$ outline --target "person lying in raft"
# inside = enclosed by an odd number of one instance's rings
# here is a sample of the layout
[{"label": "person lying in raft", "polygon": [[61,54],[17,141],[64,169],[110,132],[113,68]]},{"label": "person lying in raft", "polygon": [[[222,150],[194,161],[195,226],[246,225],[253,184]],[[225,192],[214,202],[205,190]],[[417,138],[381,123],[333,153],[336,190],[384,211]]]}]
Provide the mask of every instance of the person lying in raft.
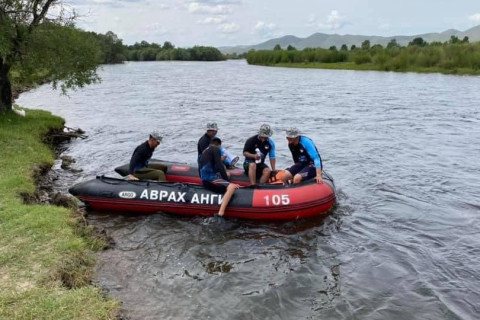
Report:
[{"label": "person lying in raft", "polygon": [[309,138],[301,135],[299,130],[296,128],[291,128],[286,130],[286,137],[288,141],[288,145],[294,161],[294,165],[285,170],[285,174],[282,178],[283,183],[285,184],[293,178],[293,183],[296,184],[314,177],[319,184],[323,183],[322,176],[322,162],[321,157],[313,141]]},{"label": "person lying in raft", "polygon": [[154,151],[160,144],[163,138],[158,131],[153,131],[150,135],[148,140],[136,147],[130,160],[128,180],[135,180],[144,179],[162,181],[166,181],[165,175],[167,170],[167,166],[161,163],[149,164],[149,159],[151,158]]},{"label": "person lying in raft", "polygon": [[[249,138],[245,143],[243,151],[243,155],[246,157],[243,165],[245,173],[249,177],[250,183],[252,186],[256,184],[257,177],[260,177],[259,182],[261,184],[266,183],[270,176],[271,172],[276,170],[275,147],[275,142],[271,139],[272,133],[271,127],[267,124],[262,124],[257,134]],[[269,156],[271,167],[271,169],[264,163],[267,155]]]},{"label": "person lying in raft", "polygon": [[213,137],[208,148],[204,150],[201,156],[199,168],[200,168],[200,176],[203,184],[207,189],[220,194],[224,194],[218,214],[219,216],[223,216],[225,214],[225,210],[233,195],[236,189],[240,187],[238,184],[230,183],[228,174],[221,158],[221,139],[217,137]]}]

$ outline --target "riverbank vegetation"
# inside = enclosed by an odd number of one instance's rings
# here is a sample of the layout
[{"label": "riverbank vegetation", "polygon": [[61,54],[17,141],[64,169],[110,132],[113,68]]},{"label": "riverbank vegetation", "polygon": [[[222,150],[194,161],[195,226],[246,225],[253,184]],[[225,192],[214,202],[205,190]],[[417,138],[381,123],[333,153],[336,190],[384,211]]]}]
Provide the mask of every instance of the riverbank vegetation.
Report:
[{"label": "riverbank vegetation", "polygon": [[99,64],[110,63],[120,63],[126,61],[189,60],[202,61],[217,61],[227,59],[218,49],[212,47],[198,46],[189,49],[175,48],[170,42],[166,41],[163,46],[154,43],[150,44],[144,41],[127,47],[113,32],[109,31],[105,35],[81,30],[75,26],[77,15],[60,0],[49,0],[29,1],[13,0],[0,3],[0,118],[5,111],[12,111],[13,100],[18,93],[32,86],[48,82],[52,83],[54,88],[59,87],[62,91],[91,84],[101,80],[96,72]]},{"label": "riverbank vegetation", "polygon": [[191,61],[219,61],[227,59],[217,48],[205,46],[196,46],[187,49],[181,48],[177,48],[171,43],[167,41],[162,45],[154,43],[150,43],[143,41],[126,47],[126,60],[131,61],[163,61],[168,60]]},{"label": "riverbank vegetation", "polygon": [[61,118],[53,116],[48,112],[28,110],[25,118],[9,112],[0,118],[0,224],[0,319],[116,319],[119,308],[119,302],[105,298],[100,288],[91,285],[94,262],[94,252],[107,244],[100,239],[91,237],[88,228],[80,227],[71,209],[49,205],[25,204],[25,200],[35,198],[36,187],[34,183],[39,174],[52,166],[54,159],[53,150],[41,141],[50,130],[62,130],[64,122]]},{"label": "riverbank vegetation", "polygon": [[248,64],[271,66],[317,68],[335,69],[368,70],[410,72],[437,72],[451,74],[469,74],[476,75],[480,74],[480,43],[469,43],[467,36],[461,40],[452,35],[450,41],[443,43],[437,42],[427,43],[421,38],[415,38],[406,46],[400,46],[394,39],[385,47],[378,45],[371,46],[368,40],[364,41],[359,48],[353,45],[349,48],[344,44],[340,49],[333,47],[328,49],[316,48],[307,48],[303,50],[297,50],[291,45],[284,50],[277,45],[273,50],[250,51],[247,55]]},{"label": "riverbank vegetation", "polygon": [[[75,28],[73,22],[76,18],[75,14],[63,9],[62,2],[49,0],[31,1],[12,0],[0,2],[0,116],[6,111],[11,111],[13,102],[12,87],[12,81],[18,86],[34,85],[39,82],[52,82],[53,86],[65,90],[90,84],[99,80],[96,70],[100,51],[95,39],[87,33]],[[51,10],[59,13],[46,16]]]}]

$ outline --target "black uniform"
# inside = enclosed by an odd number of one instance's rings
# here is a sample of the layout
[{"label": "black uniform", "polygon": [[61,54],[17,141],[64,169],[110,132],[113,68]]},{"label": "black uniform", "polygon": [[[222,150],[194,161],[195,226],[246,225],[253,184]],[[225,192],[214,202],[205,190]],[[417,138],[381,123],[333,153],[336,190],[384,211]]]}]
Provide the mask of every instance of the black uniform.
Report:
[{"label": "black uniform", "polygon": [[229,184],[228,177],[225,167],[221,159],[221,153],[219,148],[212,145],[204,150],[201,156],[199,168],[200,168],[200,176],[202,180],[203,185],[207,188],[215,192],[224,194]]},{"label": "black uniform", "polygon": [[147,141],[137,146],[133,153],[130,161],[129,170],[129,174],[133,174],[138,170],[143,168],[148,167],[148,161],[152,156],[155,149],[150,148],[148,141]]}]

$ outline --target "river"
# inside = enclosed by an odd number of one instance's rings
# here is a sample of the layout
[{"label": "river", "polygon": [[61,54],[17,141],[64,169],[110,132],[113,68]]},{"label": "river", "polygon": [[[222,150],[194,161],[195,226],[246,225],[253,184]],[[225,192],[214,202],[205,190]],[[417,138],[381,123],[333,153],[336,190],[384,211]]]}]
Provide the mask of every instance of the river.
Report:
[{"label": "river", "polygon": [[480,313],[480,93],[480,77],[431,74],[280,68],[250,66],[244,61],[219,62],[146,62],[104,66],[99,72],[104,82],[71,92],[66,98],[46,85],[21,95],[17,103],[25,107],[46,109],[65,118],[67,126],[85,129],[88,139],[73,141],[63,154],[75,157],[80,174],[61,170],[58,162],[53,169],[61,173],[55,187],[65,193],[69,186],[101,174],[116,176],[112,168],[128,162],[134,148],[148,137],[149,130],[158,129],[166,135],[153,157],[192,163],[196,161],[196,144],[207,122],[217,121],[223,144],[233,153],[241,155],[244,143],[264,122],[272,125],[277,149],[277,168],[288,167],[292,161],[283,129],[294,125],[315,142],[322,156],[325,169],[335,178],[338,194],[338,205],[329,217],[283,223],[265,223],[227,219],[223,223],[200,217],[181,217],[165,214],[138,215],[111,213],[91,213],[88,217],[90,223],[103,227],[116,243],[114,248],[99,253],[96,282],[122,301],[127,319],[476,319]]}]

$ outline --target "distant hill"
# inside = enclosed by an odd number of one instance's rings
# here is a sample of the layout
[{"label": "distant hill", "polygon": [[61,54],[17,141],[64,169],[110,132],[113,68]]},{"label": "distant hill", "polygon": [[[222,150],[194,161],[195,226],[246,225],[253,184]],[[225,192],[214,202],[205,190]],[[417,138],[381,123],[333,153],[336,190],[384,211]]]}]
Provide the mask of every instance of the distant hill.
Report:
[{"label": "distant hill", "polygon": [[256,45],[248,45],[228,47],[219,47],[218,49],[223,53],[235,53],[240,54],[248,51],[252,49],[259,50],[272,50],[278,43],[283,49],[290,45],[300,50],[309,47],[314,47],[328,48],[332,46],[339,48],[345,43],[349,48],[353,45],[360,46],[363,41],[369,40],[371,45],[380,44],[385,47],[392,39],[396,39],[397,43],[403,46],[407,45],[411,41],[415,38],[420,37],[424,40],[430,43],[436,41],[444,42],[449,40],[452,35],[457,36],[460,40],[467,36],[471,42],[475,42],[480,41],[480,25],[462,32],[454,29],[450,29],[440,33],[430,33],[408,36],[393,36],[389,37],[373,36],[328,34],[322,33],[316,33],[306,38],[301,38],[291,35],[284,36],[279,38],[272,39]]}]

